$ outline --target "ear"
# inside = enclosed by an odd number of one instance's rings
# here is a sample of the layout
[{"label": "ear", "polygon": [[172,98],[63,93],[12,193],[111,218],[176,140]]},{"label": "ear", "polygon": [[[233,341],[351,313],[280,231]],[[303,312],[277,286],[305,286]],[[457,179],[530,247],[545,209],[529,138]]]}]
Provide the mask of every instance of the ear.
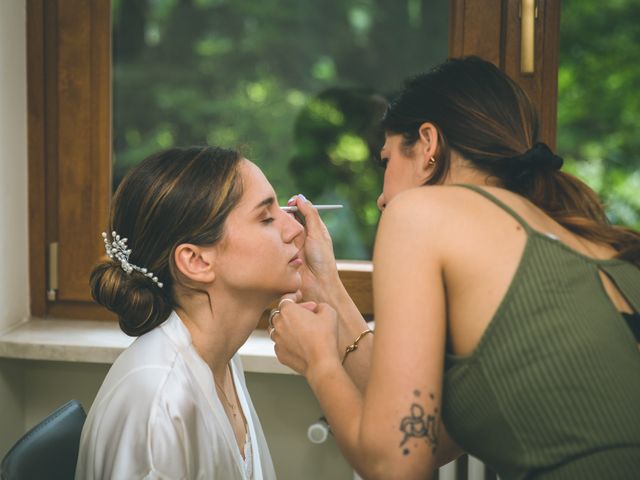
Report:
[{"label": "ear", "polygon": [[190,280],[200,283],[210,283],[214,281],[215,277],[215,272],[214,268],[216,253],[215,247],[206,247],[190,244],[180,244],[176,249],[174,253],[175,264],[179,272]]},{"label": "ear", "polygon": [[438,144],[439,138],[438,131],[434,124],[425,121],[419,128],[419,138],[418,142],[419,146],[419,155],[416,167],[418,168],[418,174],[426,180],[432,174],[435,163],[435,156],[438,149]]}]

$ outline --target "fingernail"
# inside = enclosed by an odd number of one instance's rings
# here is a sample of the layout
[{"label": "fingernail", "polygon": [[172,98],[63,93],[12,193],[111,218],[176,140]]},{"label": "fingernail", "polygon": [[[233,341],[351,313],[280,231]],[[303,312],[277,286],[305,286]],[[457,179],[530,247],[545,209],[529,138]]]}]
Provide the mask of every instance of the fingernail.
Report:
[{"label": "fingernail", "polygon": [[302,199],[303,201],[308,202],[308,201],[305,196],[301,193],[297,195],[299,196],[298,197]]},{"label": "fingernail", "polygon": [[295,203],[296,195],[295,195],[291,197],[287,202],[288,205],[290,205],[294,203]]}]

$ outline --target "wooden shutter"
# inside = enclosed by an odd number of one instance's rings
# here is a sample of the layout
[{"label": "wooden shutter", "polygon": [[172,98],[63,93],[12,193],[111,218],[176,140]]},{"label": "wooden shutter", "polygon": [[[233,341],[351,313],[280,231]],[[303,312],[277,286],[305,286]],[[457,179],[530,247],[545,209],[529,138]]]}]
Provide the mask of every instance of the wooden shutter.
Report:
[{"label": "wooden shutter", "polygon": [[[88,285],[88,278],[91,268],[102,252],[100,233],[104,228],[110,196],[111,160],[110,144],[111,132],[110,120],[111,90],[110,61],[110,0],[29,0],[27,4],[28,34],[30,217],[32,315],[38,316],[53,315],[59,316],[100,317],[105,313],[92,305]],[[57,292],[48,292],[52,286],[48,280],[57,276]],[[49,258],[55,252],[49,247],[57,244],[57,258]],[[57,265],[57,273],[50,270]]]},{"label": "wooden shutter", "polygon": [[[560,0],[451,0],[449,44],[449,52],[451,57],[478,55],[492,62],[504,71],[524,89],[533,101],[540,117],[541,131],[541,139],[554,148],[556,136],[557,77],[558,67],[560,12]],[[521,48],[523,36],[522,16],[526,18],[528,8],[533,8],[533,73],[524,73],[522,67],[523,57]]]}]

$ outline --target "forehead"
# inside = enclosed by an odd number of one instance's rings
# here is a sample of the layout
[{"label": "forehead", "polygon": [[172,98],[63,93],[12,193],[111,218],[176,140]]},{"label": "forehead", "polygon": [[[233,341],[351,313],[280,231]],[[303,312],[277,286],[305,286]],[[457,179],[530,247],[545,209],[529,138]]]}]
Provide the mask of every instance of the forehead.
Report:
[{"label": "forehead", "polygon": [[265,198],[270,196],[274,196],[274,189],[260,168],[252,162],[244,158],[239,165],[239,171],[241,176],[243,189],[243,194],[239,204],[252,207],[254,203],[261,201]]},{"label": "forehead", "polygon": [[381,151],[386,151],[394,149],[400,145],[402,141],[402,134],[393,134],[385,133],[385,142],[382,147]]}]

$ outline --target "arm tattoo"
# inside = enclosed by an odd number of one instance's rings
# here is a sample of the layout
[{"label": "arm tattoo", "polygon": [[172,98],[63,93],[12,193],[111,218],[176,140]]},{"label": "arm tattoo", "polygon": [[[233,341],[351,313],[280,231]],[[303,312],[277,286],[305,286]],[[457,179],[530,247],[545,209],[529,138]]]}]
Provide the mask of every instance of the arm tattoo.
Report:
[{"label": "arm tattoo", "polygon": [[[424,409],[419,403],[412,403],[410,409],[410,414],[402,418],[399,429],[404,435],[400,445],[403,449],[403,455],[409,455],[410,449],[405,445],[411,438],[418,439],[423,438],[431,448],[433,455],[436,451],[438,442],[438,428],[437,419],[438,407],[434,408],[433,414],[426,414]],[[414,396],[419,397],[421,392],[415,389]],[[429,395],[431,400],[435,399],[434,394]],[[415,442],[413,446],[418,446]]]}]

